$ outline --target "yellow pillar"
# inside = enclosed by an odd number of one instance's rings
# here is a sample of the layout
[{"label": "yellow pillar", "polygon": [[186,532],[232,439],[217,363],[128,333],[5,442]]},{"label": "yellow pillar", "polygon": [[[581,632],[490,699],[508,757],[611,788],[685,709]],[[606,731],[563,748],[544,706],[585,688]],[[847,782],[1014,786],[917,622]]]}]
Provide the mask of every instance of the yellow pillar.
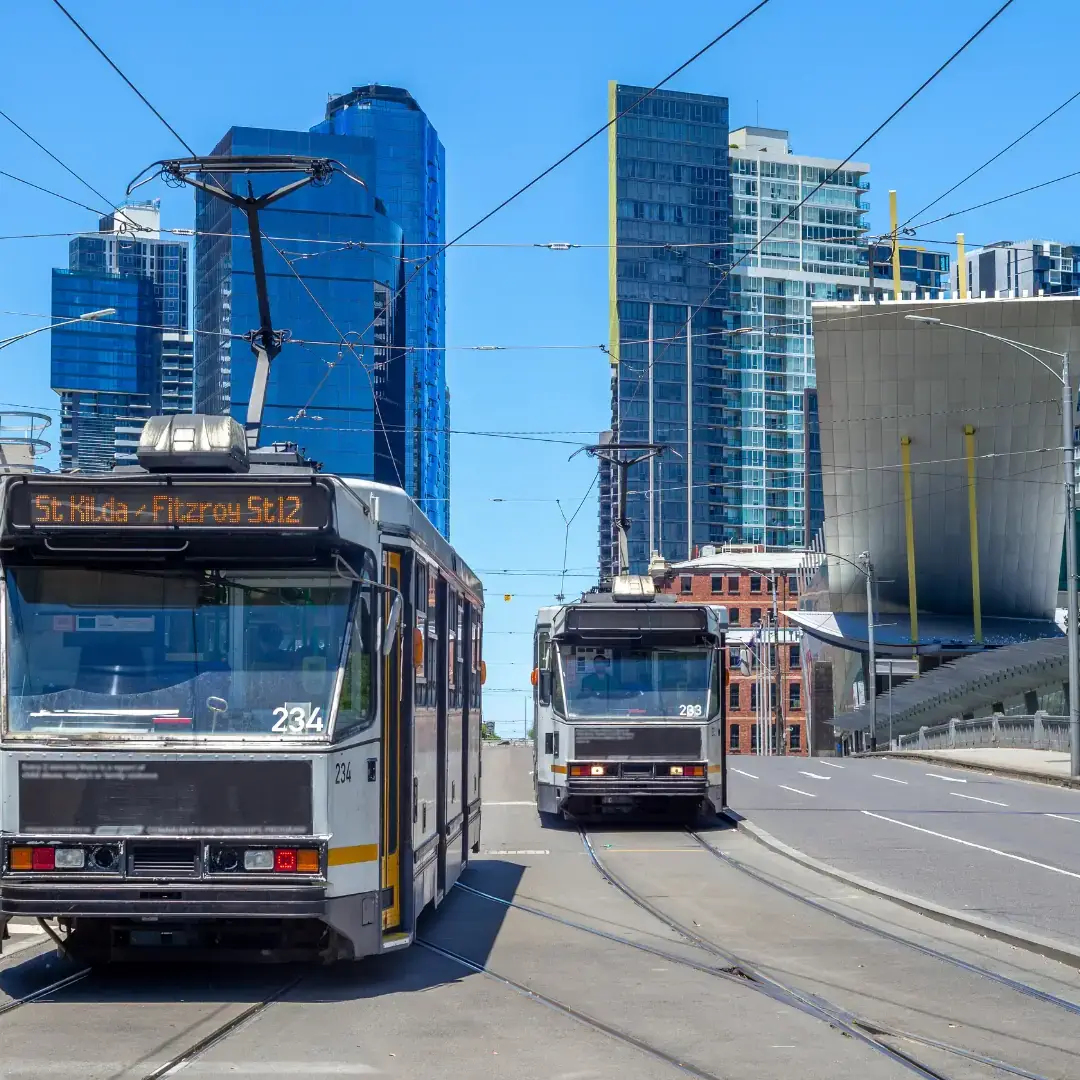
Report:
[{"label": "yellow pillar", "polygon": [[901,300],[901,278],[897,205],[897,194],[896,190],[889,190],[890,219],[890,231],[892,239],[892,269],[894,300]]},{"label": "yellow pillar", "polygon": [[609,351],[610,361],[613,366],[618,365],[620,360],[617,269],[618,265],[617,230],[617,125],[614,121],[617,114],[617,83],[610,80],[608,91],[608,118],[610,125],[608,129],[608,219],[609,241],[608,263],[609,277]]},{"label": "yellow pillar", "polygon": [[983,642],[977,518],[975,467],[975,427],[965,424],[965,450],[967,462],[970,555],[971,563],[974,634],[975,641],[978,645]]},{"label": "yellow pillar", "polygon": [[914,646],[918,645],[918,623],[916,571],[914,532],[910,450],[911,440],[910,436],[901,436],[901,445],[907,561],[909,602],[910,635]]},{"label": "yellow pillar", "polygon": [[956,254],[957,268],[958,294],[961,299],[967,299],[968,295],[965,250],[965,236],[962,232],[957,234],[957,256]]}]

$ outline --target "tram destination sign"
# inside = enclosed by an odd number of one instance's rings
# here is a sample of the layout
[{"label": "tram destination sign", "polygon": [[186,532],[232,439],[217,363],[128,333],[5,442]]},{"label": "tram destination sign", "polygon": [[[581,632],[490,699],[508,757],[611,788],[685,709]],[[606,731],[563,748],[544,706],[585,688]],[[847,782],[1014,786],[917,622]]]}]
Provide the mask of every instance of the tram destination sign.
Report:
[{"label": "tram destination sign", "polygon": [[143,530],[205,529],[218,530],[242,529],[259,532],[317,531],[331,524],[330,494],[323,484],[241,483],[236,482],[149,484],[140,483],[29,482],[12,485],[7,524],[16,531],[99,528]]}]

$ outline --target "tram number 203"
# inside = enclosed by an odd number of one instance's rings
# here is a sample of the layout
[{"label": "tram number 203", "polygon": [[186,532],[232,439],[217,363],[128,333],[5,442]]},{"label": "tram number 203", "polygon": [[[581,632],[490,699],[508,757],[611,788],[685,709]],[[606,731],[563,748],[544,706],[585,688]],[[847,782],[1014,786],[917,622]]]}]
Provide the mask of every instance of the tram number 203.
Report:
[{"label": "tram number 203", "polygon": [[273,714],[276,719],[271,730],[276,733],[297,734],[303,734],[309,732],[322,732],[324,728],[324,721],[320,706],[313,708],[309,705],[287,703],[274,709]]},{"label": "tram number 203", "polygon": [[679,715],[683,717],[699,718],[703,716],[703,706],[699,704],[684,704],[679,706]]}]

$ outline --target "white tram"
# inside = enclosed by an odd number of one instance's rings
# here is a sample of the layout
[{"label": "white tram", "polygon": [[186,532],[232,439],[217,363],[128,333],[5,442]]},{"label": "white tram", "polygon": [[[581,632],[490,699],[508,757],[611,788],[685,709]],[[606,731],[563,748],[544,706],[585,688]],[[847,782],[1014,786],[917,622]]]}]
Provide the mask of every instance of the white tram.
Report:
[{"label": "white tram", "polygon": [[140,467],[95,477],[25,475],[0,477],[0,581],[3,715],[0,736],[0,922],[16,914],[57,921],[66,947],[89,957],[254,955],[272,958],[354,959],[408,945],[421,909],[439,903],[479,845],[483,591],[480,582],[401,489],[313,472],[294,451],[245,449],[244,431],[229,418],[188,416],[151,419],[140,443]]},{"label": "white tram", "polygon": [[674,596],[657,596],[649,578],[621,577],[613,580],[613,592],[589,592],[580,601],[539,610],[534,637],[534,770],[537,807],[541,815],[585,816],[607,811],[694,815],[703,809],[719,812],[726,802],[724,635],[727,627],[727,610],[710,605],[675,602]]}]

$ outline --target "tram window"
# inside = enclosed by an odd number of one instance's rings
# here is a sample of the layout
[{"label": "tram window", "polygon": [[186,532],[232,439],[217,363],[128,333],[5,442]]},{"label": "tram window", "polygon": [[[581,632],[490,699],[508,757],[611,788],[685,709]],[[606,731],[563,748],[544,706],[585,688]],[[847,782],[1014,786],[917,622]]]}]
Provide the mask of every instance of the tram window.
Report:
[{"label": "tram window", "polygon": [[[551,707],[555,713],[565,716],[566,712],[559,666],[555,661],[554,656],[549,656],[548,666],[551,671]],[[554,645],[550,649],[554,652]]]},{"label": "tram window", "polygon": [[371,725],[374,720],[373,669],[375,629],[374,613],[378,602],[371,590],[365,588],[357,602],[348,654],[346,661],[334,734],[336,738]]}]

